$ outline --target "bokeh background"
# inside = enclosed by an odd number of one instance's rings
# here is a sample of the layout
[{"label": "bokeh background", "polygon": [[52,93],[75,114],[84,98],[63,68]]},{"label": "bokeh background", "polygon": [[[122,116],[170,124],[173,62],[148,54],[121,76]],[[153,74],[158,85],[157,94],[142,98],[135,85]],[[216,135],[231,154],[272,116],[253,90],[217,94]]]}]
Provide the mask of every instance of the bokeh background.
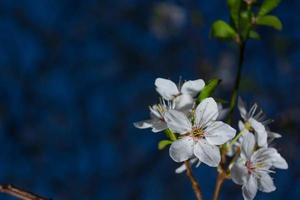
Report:
[{"label": "bokeh background", "polygon": [[[207,1],[194,0],[184,1],[118,0],[72,0],[34,0],[28,1],[0,0],[0,183],[10,183],[56,200],[84,200],[143,199],[147,200],[178,199],[195,199],[189,182],[184,174],[177,175],[173,171],[179,166],[169,158],[167,150],[157,151],[157,142],[163,138],[163,134],[154,134],[147,130],[138,130],[133,127],[133,122],[148,118],[148,105],[158,102],[153,83],[156,77],[172,78],[176,82],[181,76],[183,80],[202,78],[206,81],[213,77],[221,77],[223,81],[216,94],[217,97],[228,98],[232,87],[236,66],[236,49],[233,44],[220,42],[209,38],[209,28],[213,21],[220,18],[228,21],[226,1],[213,0]],[[256,199],[299,199],[300,177],[300,130],[300,50],[299,46],[300,32],[299,20],[300,0],[287,0],[274,12],[283,20],[284,28],[282,32],[277,32],[267,28],[260,29],[263,40],[249,42],[246,51],[246,57],[241,88],[241,96],[250,103],[258,102],[270,118],[275,120],[272,126],[273,130],[282,134],[283,138],[276,141],[281,153],[287,158],[290,168],[287,172],[278,170],[274,175],[277,191],[270,194],[259,193]],[[215,169],[203,165],[194,171],[201,183],[205,199],[211,199],[216,175]],[[221,195],[221,199],[242,199],[239,187],[227,181]],[[0,199],[15,199],[0,193]]]}]

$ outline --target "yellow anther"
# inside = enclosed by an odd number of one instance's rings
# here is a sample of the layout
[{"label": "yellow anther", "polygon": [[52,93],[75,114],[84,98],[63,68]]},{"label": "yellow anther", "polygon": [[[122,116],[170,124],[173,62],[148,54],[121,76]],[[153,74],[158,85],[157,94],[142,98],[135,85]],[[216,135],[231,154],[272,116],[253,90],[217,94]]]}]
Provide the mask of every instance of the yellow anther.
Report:
[{"label": "yellow anther", "polygon": [[204,136],[204,130],[200,128],[194,128],[192,131],[192,135],[195,137],[199,137],[200,138]]}]

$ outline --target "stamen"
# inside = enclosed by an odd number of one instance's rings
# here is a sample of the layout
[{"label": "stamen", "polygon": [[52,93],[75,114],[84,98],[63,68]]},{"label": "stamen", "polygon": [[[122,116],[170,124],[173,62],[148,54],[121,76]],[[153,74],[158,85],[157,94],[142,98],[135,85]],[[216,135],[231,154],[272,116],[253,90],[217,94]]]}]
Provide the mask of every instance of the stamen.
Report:
[{"label": "stamen", "polygon": [[257,107],[258,107],[256,103],[250,108],[250,110],[248,114],[249,115],[248,118],[254,117],[252,116],[255,114]]},{"label": "stamen", "polygon": [[191,133],[193,137],[199,139],[199,138],[203,138],[205,133],[203,129],[196,127],[192,129]]},{"label": "stamen", "polygon": [[254,171],[256,167],[254,166],[252,162],[248,160],[249,161],[246,161],[245,165],[247,169],[249,174],[252,174]]}]

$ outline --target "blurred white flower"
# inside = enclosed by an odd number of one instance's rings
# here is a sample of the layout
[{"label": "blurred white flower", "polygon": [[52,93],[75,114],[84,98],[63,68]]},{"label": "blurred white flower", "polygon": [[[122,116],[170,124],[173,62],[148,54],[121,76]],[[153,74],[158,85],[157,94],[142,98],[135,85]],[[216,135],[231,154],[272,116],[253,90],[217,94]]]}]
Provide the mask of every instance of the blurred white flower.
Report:
[{"label": "blurred white flower", "polygon": [[255,151],[255,145],[256,145],[254,136],[250,133],[246,133],[243,138],[243,141],[241,147],[241,153],[240,158],[236,161],[231,170],[231,175],[233,182],[239,185],[242,185],[243,196],[245,200],[252,200],[256,196],[257,190],[264,192],[271,192],[277,190],[269,173],[275,172],[270,169],[274,168],[287,169],[288,165],[285,160],[277,151],[276,149],[263,147]]},{"label": "blurred white flower", "polygon": [[165,38],[173,35],[178,33],[183,27],[186,23],[186,19],[187,17],[185,9],[177,5],[170,3],[165,2],[163,3],[158,3],[154,6],[154,10],[152,18],[151,17],[150,27],[153,33],[159,38]]},{"label": "blurred white flower", "polygon": [[[195,111],[194,119],[190,121],[184,113],[174,110],[170,110],[165,113],[165,119],[170,130],[181,135],[179,139],[173,142],[169,149],[169,153],[172,159],[177,162],[182,162],[187,160],[195,156],[202,162],[212,167],[217,167],[221,159],[219,148],[217,145],[221,145],[232,139],[235,135],[236,131],[230,126],[220,121],[216,121],[218,114],[218,109],[217,104],[213,98],[206,98],[198,105]],[[193,121],[194,123],[190,122]]]},{"label": "blurred white flower", "polygon": [[205,84],[205,82],[201,79],[190,81],[192,80],[184,82],[182,86],[179,84],[178,86],[173,82],[170,80],[162,78],[157,78],[155,81],[156,90],[164,99],[169,101],[173,101],[175,105],[174,105],[176,110],[182,110],[191,109],[194,103],[194,97],[204,88]]}]

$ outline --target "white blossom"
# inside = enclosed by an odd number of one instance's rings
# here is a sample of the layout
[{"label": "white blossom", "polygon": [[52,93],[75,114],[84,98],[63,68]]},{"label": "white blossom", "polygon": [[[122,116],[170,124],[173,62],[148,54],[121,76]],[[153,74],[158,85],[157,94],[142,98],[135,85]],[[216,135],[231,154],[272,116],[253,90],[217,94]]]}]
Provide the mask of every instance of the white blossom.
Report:
[{"label": "white blossom", "polygon": [[244,136],[243,141],[241,147],[241,153],[240,158],[236,161],[231,170],[231,175],[233,182],[239,185],[242,185],[242,190],[243,196],[245,200],[252,200],[256,196],[257,190],[268,193],[276,190],[273,180],[269,174],[270,173],[274,173],[271,168],[287,169],[288,165],[283,157],[278,153],[276,149],[272,148],[263,147],[257,150],[255,148],[256,143],[253,134],[247,133]]},{"label": "white blossom", "polygon": [[178,86],[170,80],[161,78],[156,78],[155,83],[156,89],[161,96],[160,103],[149,107],[150,111],[150,119],[139,121],[134,123],[134,127],[141,129],[152,128],[152,132],[160,132],[168,128],[166,123],[164,119],[164,115],[167,111],[171,109],[178,110],[185,113],[189,112],[194,104],[194,97],[202,90],[205,85],[204,80],[200,79],[192,81],[186,81],[182,86]]},{"label": "white blossom", "polygon": [[161,100],[161,102],[162,103],[151,106],[149,106],[150,112],[150,119],[146,120],[138,121],[140,122],[135,122],[134,125],[135,127],[141,129],[152,128],[152,132],[160,132],[168,128],[166,123],[164,119],[164,113],[170,109],[174,109],[175,108],[173,103],[170,101]]},{"label": "white blossom", "polygon": [[156,90],[165,100],[172,101],[175,105],[175,109],[178,110],[184,110],[191,109],[194,103],[194,97],[204,88],[205,84],[205,82],[201,79],[196,80],[192,80],[184,82],[182,86],[178,86],[173,82],[170,80],[162,78],[157,78],[155,81]]},{"label": "white blossom", "polygon": [[217,145],[221,145],[232,139],[235,135],[236,131],[230,126],[220,121],[216,121],[218,114],[218,109],[217,104],[213,98],[206,98],[198,105],[195,111],[194,119],[190,119],[183,113],[179,111],[174,110],[170,110],[166,112],[165,117],[168,127],[172,131],[181,135],[178,140],[174,141],[170,146],[169,153],[172,159],[177,162],[182,162],[188,160],[193,157],[197,157],[200,161],[210,166],[214,167],[218,166],[221,158],[219,148]]},{"label": "white blossom", "polygon": [[269,138],[269,142],[276,138],[280,137],[280,135],[276,133],[271,132],[267,126],[271,121],[272,120],[265,120],[265,116],[262,110],[261,110],[257,112],[258,108],[257,104],[254,104],[247,112],[245,104],[240,97],[238,101],[238,107],[240,112],[241,118],[242,116],[243,121],[239,121],[239,127],[240,131],[251,132],[255,134],[255,136],[258,146],[262,147],[265,146],[265,148],[268,144],[268,136]]}]

